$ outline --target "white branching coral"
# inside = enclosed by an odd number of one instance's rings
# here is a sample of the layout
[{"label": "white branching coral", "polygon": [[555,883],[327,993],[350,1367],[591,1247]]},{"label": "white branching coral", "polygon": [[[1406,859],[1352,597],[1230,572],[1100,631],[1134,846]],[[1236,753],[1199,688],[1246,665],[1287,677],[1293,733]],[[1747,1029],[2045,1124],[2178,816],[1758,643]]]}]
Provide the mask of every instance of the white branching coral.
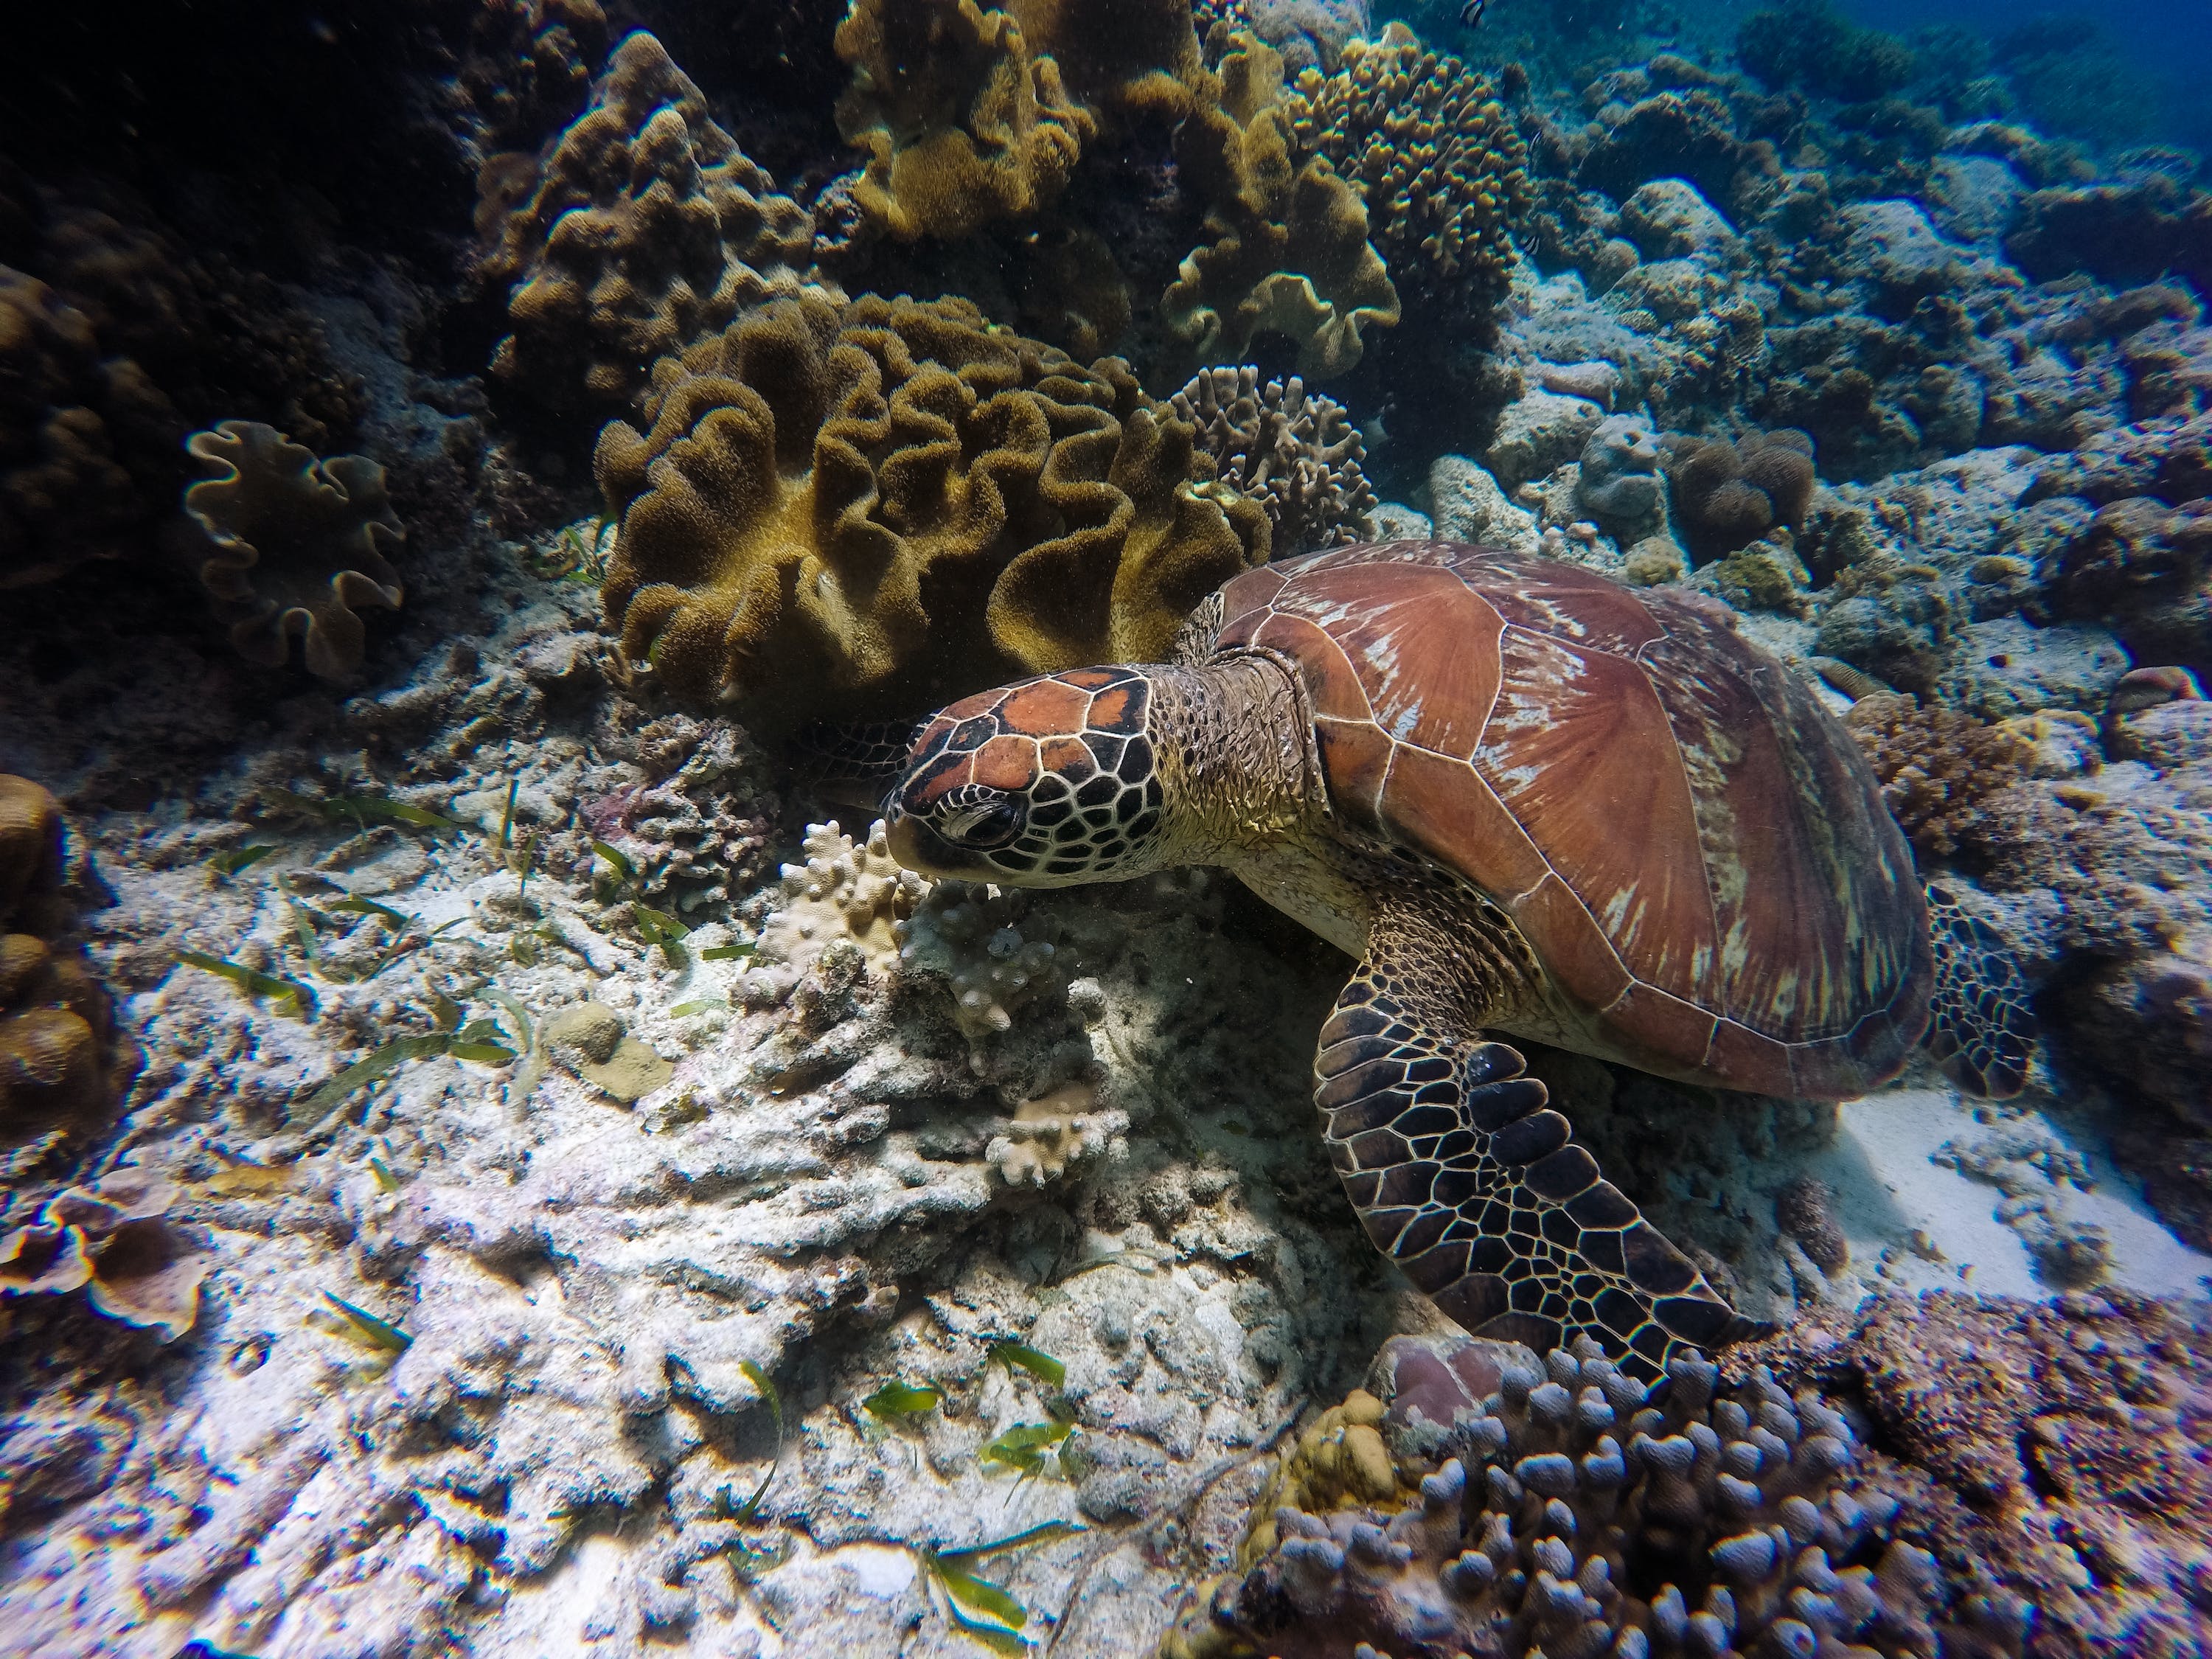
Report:
[{"label": "white branching coral", "polygon": [[1041,997],[1064,989],[1065,975],[1054,942],[1023,929],[1027,902],[1022,896],[986,885],[948,881],[937,884],[900,931],[899,963],[906,971],[939,975],[950,982],[955,1002],[955,1020],[973,1044],[1011,1030],[1016,1012]]},{"label": "white branching coral", "polygon": [[927,878],[899,866],[890,853],[883,821],[872,823],[864,843],[856,842],[833,821],[808,826],[801,842],[805,862],[782,866],[780,899],[760,932],[754,966],[741,986],[746,1001],[764,1005],[781,1003],[830,947],[843,942],[855,947],[872,970],[888,971],[901,957],[900,925],[914,915],[932,887]]}]

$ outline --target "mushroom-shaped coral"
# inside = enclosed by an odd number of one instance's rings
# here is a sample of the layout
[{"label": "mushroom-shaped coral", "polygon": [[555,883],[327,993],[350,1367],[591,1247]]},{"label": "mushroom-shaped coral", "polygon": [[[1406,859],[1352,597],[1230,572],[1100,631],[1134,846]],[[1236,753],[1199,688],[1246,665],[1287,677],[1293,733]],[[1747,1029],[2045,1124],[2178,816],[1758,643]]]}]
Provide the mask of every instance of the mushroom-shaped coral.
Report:
[{"label": "mushroom-shaped coral", "polygon": [[198,568],[201,583],[214,596],[234,648],[251,661],[276,667],[289,660],[292,636],[301,637],[305,666],[319,678],[343,679],[361,665],[366,638],[358,608],[398,609],[404,597],[400,574],[386,556],[405,535],[386,496],[383,468],[363,457],[349,455],[322,460],[263,422],[228,421],[189,438],[187,450],[211,474],[184,490],[183,507],[204,553]]},{"label": "mushroom-shaped coral", "polygon": [[1663,456],[1652,422],[1635,415],[1614,415],[1600,422],[1583,447],[1577,486],[1577,501],[1586,510],[1601,518],[1618,522],[1646,520],[1658,509],[1663,490],[1659,471]]},{"label": "mushroom-shaped coral", "polygon": [[11,1144],[80,1124],[112,1100],[137,1051],[115,1034],[108,997],[66,936],[72,918],[61,892],[64,872],[64,826],[57,803],[45,789],[24,778],[0,775],[0,1142]]},{"label": "mushroom-shaped coral", "polygon": [[1160,659],[1190,608],[1222,580],[1267,556],[1265,510],[1217,482],[1189,424],[1145,395],[1118,358],[1084,368],[1056,350],[990,325],[968,301],[864,298],[841,307],[811,293],[763,307],[656,371],[647,433],[615,422],[601,435],[595,461],[600,486],[623,528],[602,597],[627,654],[684,697],[735,701],[754,726],[909,713],[1008,678],[1093,662]]},{"label": "mushroom-shaped coral", "polygon": [[1401,318],[1401,302],[1382,258],[1369,242],[1368,215],[1358,191],[1320,155],[1297,161],[1281,89],[1281,57],[1249,34],[1238,33],[1218,72],[1219,102],[1195,109],[1179,131],[1176,157],[1186,178],[1212,206],[1204,225],[1207,240],[1185,258],[1162,300],[1162,317],[1198,366],[1237,362],[1261,334],[1279,334],[1297,344],[1298,373],[1313,381],[1348,372],[1364,353],[1363,328],[1393,326]]},{"label": "mushroom-shaped coral", "polygon": [[495,349],[494,375],[545,409],[622,406],[641,389],[652,362],[726,325],[742,307],[796,289],[811,257],[813,220],[710,118],[705,99],[652,34],[636,32],[623,41],[594,87],[591,107],[538,158],[511,155],[492,157],[479,177],[478,228],[489,246],[477,267],[482,280],[507,289],[511,332]]},{"label": "mushroom-shaped coral", "polygon": [[1337,74],[1305,70],[1287,112],[1298,146],[1327,157],[1340,174],[1359,185],[1367,204],[1374,242],[1407,295],[1449,305],[1487,304],[1504,292],[1513,259],[1510,232],[1534,205],[1526,146],[1493,85],[1455,58],[1427,52],[1404,23],[1393,21],[1378,42],[1348,41]]},{"label": "mushroom-shaped coral", "polygon": [[1746,547],[1778,525],[1795,528],[1802,524],[1814,484],[1812,442],[1802,432],[1787,428],[1750,434],[1734,443],[1679,435],[1663,441],[1664,471],[1672,487],[1678,522],[1696,554],[1711,558]]},{"label": "mushroom-shaped coral", "polygon": [[1224,482],[1264,505],[1272,525],[1274,557],[1370,537],[1376,500],[1363,474],[1364,441],[1340,404],[1323,394],[1308,392],[1299,377],[1260,384],[1256,368],[1246,367],[1204,371],[1170,399],[1177,415],[1195,426],[1199,447],[1215,460]]},{"label": "mushroom-shaped coral", "polygon": [[1312,1659],[1355,1651],[1575,1656],[1934,1654],[1937,1595],[1935,1558],[1884,1535],[1897,1500],[1847,1490],[1859,1453],[1845,1418],[1808,1389],[1790,1395],[1763,1371],[1725,1390],[1711,1361],[1677,1359],[1650,1398],[1588,1345],[1544,1359],[1511,1345],[1398,1337],[1384,1347],[1370,1384],[1316,1424],[1287,1461],[1240,1553],[1241,1570],[1215,1582],[1162,1649],[1164,1659],[1263,1655]]},{"label": "mushroom-shaped coral", "polygon": [[56,1295],[82,1289],[91,1307],[112,1320],[155,1330],[165,1344],[189,1332],[198,1318],[199,1285],[210,1266],[165,1218],[179,1192],[174,1184],[134,1168],[125,1168],[88,1187],[66,1188],[42,1206],[30,1224],[0,1237],[0,1295]]}]

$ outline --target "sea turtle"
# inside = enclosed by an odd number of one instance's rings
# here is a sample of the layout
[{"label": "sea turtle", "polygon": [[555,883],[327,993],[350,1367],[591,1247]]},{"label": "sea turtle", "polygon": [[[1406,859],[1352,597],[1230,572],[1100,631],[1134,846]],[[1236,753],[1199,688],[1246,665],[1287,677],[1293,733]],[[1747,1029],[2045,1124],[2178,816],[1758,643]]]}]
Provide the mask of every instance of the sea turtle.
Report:
[{"label": "sea turtle", "polygon": [[1447,541],[1405,541],[1334,549],[1244,572],[1210,599],[1183,632],[1173,665],[1104,666],[1040,676],[956,702],[918,728],[885,809],[893,853],[921,872],[1032,887],[1124,879],[1169,865],[1219,865],[1359,961],[1322,1028],[1314,1074],[1328,1151],[1371,1239],[1468,1330],[1547,1348],[1583,1332],[1645,1376],[1686,1346],[1713,1347],[1747,1328],[1695,1266],[1606,1180],[1500,1030],[1687,1081],[1774,1095],[1840,1099],[1892,1079],[1924,1037],[1963,1085],[1982,1093],[2017,1090],[2031,1033],[2016,975],[1993,933],[1947,902],[1936,929],[1904,839],[1852,739],[1800,678],[1735,632],[1724,609],[1690,594],[1632,591],[1588,568]]}]

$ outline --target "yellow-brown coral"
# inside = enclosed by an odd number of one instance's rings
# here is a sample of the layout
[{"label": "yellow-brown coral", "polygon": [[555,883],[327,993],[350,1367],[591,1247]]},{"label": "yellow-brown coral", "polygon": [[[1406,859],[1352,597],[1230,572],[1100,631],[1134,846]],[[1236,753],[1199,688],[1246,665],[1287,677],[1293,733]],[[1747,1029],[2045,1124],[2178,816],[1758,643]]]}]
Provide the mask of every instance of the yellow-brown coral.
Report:
[{"label": "yellow-brown coral", "polygon": [[1425,52],[1404,23],[1392,22],[1379,42],[1349,41],[1337,74],[1305,70],[1286,111],[1299,148],[1325,156],[1364,194],[1374,241],[1399,282],[1443,301],[1492,301],[1506,286],[1513,256],[1510,233],[1534,205],[1527,148],[1492,84],[1454,58]]},{"label": "yellow-brown coral", "polygon": [[1844,720],[1869,759],[1892,814],[1920,854],[1941,859],[1951,857],[1986,828],[1992,798],[2025,777],[2036,757],[2033,746],[2014,733],[1951,709],[1922,707],[1916,697],[1893,692],[1859,697]]},{"label": "yellow-brown coral", "polygon": [[1400,301],[1382,259],[1368,241],[1368,215],[1358,192],[1320,155],[1295,162],[1290,124],[1281,98],[1282,58],[1250,34],[1238,33],[1218,72],[1220,102],[1195,109],[1180,129],[1176,153],[1186,179],[1212,206],[1204,225],[1207,240],[1185,258],[1160,303],[1163,321],[1183,342],[1191,367],[1241,362],[1258,335],[1281,334],[1297,345],[1297,372],[1316,382],[1352,368],[1364,353],[1363,328],[1393,326],[1401,316]]},{"label": "yellow-brown coral", "polygon": [[1264,511],[1217,483],[1188,425],[1146,396],[1118,358],[1083,367],[1056,350],[989,325],[968,301],[864,298],[841,307],[811,293],[763,307],[656,371],[646,433],[615,422],[601,435],[595,467],[609,507],[623,522],[602,599],[627,655],[685,698],[734,702],[755,725],[910,712],[1010,677],[1097,661],[1161,658],[1188,610],[1224,578],[1267,556]]},{"label": "yellow-brown coral", "polygon": [[62,894],[64,829],[58,805],[45,789],[24,778],[0,774],[0,1141],[16,1143],[84,1121],[112,1099],[136,1049],[116,1041],[108,998],[76,949],[64,942],[72,918]]},{"label": "yellow-brown coral", "polygon": [[199,580],[215,599],[234,647],[250,661],[276,667],[288,661],[293,635],[301,638],[304,665],[319,678],[342,679],[361,665],[366,634],[356,608],[398,609],[404,595],[400,575],[384,553],[405,535],[386,496],[383,468],[362,456],[340,456],[322,461],[271,427],[254,422],[228,421],[189,438],[186,448],[212,474],[184,491],[184,509],[204,540]]},{"label": "yellow-brown coral", "polygon": [[994,221],[1026,216],[1057,198],[1096,127],[1095,118],[1065,89],[1055,62],[1036,55],[1015,19],[969,0],[857,0],[836,33],[836,52],[854,68],[854,80],[836,106],[837,125],[848,142],[868,151],[869,160],[853,198],[870,218],[902,240],[928,235],[954,240]]},{"label": "yellow-brown coral", "polygon": [[539,157],[493,156],[481,173],[478,228],[489,247],[477,265],[482,279],[506,288],[512,332],[498,344],[492,365],[495,376],[547,408],[623,405],[643,386],[652,362],[725,325],[744,307],[797,289],[811,257],[813,220],[710,118],[705,99],[653,35],[640,31],[622,42],[594,88],[591,107]]},{"label": "yellow-brown coral", "polygon": [[112,1320],[156,1331],[165,1344],[187,1333],[197,1321],[199,1286],[210,1266],[164,1218],[179,1194],[174,1184],[134,1168],[117,1170],[90,1187],[67,1188],[45,1203],[29,1224],[0,1237],[0,1295],[64,1294],[82,1288],[92,1308]]}]

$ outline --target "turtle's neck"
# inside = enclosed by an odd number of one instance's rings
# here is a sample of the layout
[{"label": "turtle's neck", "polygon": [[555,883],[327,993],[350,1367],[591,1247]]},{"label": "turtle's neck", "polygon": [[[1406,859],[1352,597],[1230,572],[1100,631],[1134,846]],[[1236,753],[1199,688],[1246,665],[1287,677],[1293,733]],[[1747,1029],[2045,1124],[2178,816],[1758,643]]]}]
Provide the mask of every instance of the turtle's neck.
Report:
[{"label": "turtle's neck", "polygon": [[1305,699],[1291,671],[1266,656],[1238,655],[1197,666],[1153,668],[1151,726],[1171,816],[1175,863],[1228,864],[1313,823],[1322,789]]}]

